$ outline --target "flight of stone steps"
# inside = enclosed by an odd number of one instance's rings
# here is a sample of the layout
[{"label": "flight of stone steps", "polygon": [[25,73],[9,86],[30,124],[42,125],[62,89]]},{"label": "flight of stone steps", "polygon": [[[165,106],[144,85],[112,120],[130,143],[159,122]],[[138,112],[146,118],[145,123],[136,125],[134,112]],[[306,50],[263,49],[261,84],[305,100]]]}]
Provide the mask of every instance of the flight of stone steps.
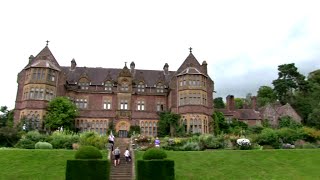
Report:
[{"label": "flight of stone steps", "polygon": [[[111,164],[110,179],[113,180],[133,180],[133,176],[132,169],[133,160],[132,158],[131,162],[126,163],[126,159],[125,158],[124,153],[127,147],[130,150],[130,138],[116,138],[115,141],[114,149],[118,146],[121,152],[120,159],[120,165],[114,166],[114,155],[111,154]],[[131,157],[133,152],[131,151],[130,151]]]}]

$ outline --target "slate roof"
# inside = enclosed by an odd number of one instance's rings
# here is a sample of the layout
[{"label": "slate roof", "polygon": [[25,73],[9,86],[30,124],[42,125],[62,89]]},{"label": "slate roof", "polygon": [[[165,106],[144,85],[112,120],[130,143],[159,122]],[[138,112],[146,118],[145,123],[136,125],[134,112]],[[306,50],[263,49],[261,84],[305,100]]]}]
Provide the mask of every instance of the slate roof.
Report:
[{"label": "slate roof", "polygon": [[[103,68],[81,67],[76,67],[75,70],[71,70],[70,67],[61,67],[62,71],[66,74],[68,83],[71,84],[75,84],[73,83],[78,82],[81,77],[85,74],[91,83],[91,85],[100,85],[106,81],[106,80],[110,80],[116,82],[120,72],[122,71],[122,69],[112,68]],[[146,70],[136,69],[135,76],[132,78],[137,81],[144,81],[147,86],[153,86],[157,84],[161,79],[164,84],[169,83],[164,80],[166,79],[162,70]],[[169,71],[169,75],[168,75],[170,79],[175,73],[175,71]]]},{"label": "slate roof", "polygon": [[62,69],[60,69],[61,67],[60,66],[53,55],[48,46],[45,46],[44,49],[42,49],[38,55],[31,60],[25,68],[26,69],[30,68],[31,67],[48,67],[55,70],[59,71]]}]

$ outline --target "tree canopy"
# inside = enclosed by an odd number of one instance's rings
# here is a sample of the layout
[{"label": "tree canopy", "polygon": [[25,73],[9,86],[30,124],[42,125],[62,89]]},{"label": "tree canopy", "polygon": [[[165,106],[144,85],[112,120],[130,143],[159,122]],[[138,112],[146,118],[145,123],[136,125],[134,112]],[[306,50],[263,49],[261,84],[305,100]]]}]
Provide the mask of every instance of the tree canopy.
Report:
[{"label": "tree canopy", "polygon": [[267,105],[266,104],[275,102],[277,99],[277,97],[275,93],[271,87],[267,86],[261,86],[258,91],[257,94],[257,105],[260,107]]},{"label": "tree canopy", "polygon": [[225,108],[225,103],[223,102],[223,98],[222,97],[218,97],[213,100],[214,106],[214,108],[216,108],[220,109]]},{"label": "tree canopy", "polygon": [[12,127],[13,125],[13,110],[8,110],[8,107],[6,106],[1,106],[0,109],[1,114],[0,115],[0,127],[5,127],[7,126]]},{"label": "tree canopy", "polygon": [[160,115],[160,119],[158,123],[158,135],[161,136],[165,136],[169,134],[172,136],[174,136],[176,131],[179,127],[179,121],[181,117],[179,114],[177,114],[170,112],[162,112]]},{"label": "tree canopy", "polygon": [[76,108],[75,104],[65,97],[57,97],[53,99],[53,100],[49,102],[47,109],[47,113],[45,117],[45,127],[52,129],[50,130],[55,130],[61,127],[66,128],[64,129],[74,130],[75,118],[78,114],[77,108]]},{"label": "tree canopy", "polygon": [[308,84],[305,80],[305,76],[299,73],[297,68],[294,63],[290,63],[292,64],[287,64],[279,65],[278,68],[278,78],[271,83],[274,85],[274,90],[277,95],[278,99],[281,103],[282,104],[290,103],[292,100],[293,95],[295,91],[307,92],[308,88]]}]

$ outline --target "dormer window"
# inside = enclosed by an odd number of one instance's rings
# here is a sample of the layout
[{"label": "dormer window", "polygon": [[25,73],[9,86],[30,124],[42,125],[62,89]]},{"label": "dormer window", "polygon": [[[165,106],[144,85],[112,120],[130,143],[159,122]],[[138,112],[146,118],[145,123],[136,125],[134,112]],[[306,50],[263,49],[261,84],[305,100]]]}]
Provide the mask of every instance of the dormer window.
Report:
[{"label": "dormer window", "polygon": [[156,89],[157,93],[163,93],[164,91],[164,85],[162,83],[158,83],[156,87],[157,91]]},{"label": "dormer window", "polygon": [[89,84],[90,86],[89,80],[87,78],[81,77],[83,78],[80,78],[78,83],[79,89],[84,90],[88,90],[89,88]]},{"label": "dormer window", "polygon": [[128,91],[128,84],[122,84],[121,87],[121,91]]},{"label": "dormer window", "polygon": [[140,82],[138,85],[138,92],[144,92],[145,90],[145,86],[143,82]]},{"label": "dormer window", "polygon": [[113,86],[111,82],[109,81],[107,81],[104,86],[106,87],[104,88],[106,92],[107,91],[112,91],[112,86]]},{"label": "dormer window", "polygon": [[89,83],[87,82],[79,82],[78,84],[80,88],[80,89],[84,90],[88,90],[89,88]]}]

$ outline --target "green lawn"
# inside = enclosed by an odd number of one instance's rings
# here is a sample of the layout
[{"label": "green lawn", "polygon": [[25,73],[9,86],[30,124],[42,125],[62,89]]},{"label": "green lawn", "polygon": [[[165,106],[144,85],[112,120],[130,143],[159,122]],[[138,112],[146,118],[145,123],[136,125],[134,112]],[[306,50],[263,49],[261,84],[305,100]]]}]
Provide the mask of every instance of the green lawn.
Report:
[{"label": "green lawn", "polygon": [[[296,150],[259,150],[243,151],[229,150],[207,151],[197,151],[187,152],[167,151],[168,159],[171,159],[175,161],[175,172],[177,180],[195,180],[218,179],[267,179],[267,180],[276,179],[320,179],[320,150],[316,149],[298,149]],[[142,159],[143,152],[137,152],[135,157],[138,159]]]},{"label": "green lawn", "polygon": [[[13,149],[0,149],[0,179],[9,180],[64,180],[65,176],[66,160],[70,159],[74,159],[74,155],[76,151],[68,150],[35,150]],[[106,153],[103,153],[105,160],[106,158]]]}]

